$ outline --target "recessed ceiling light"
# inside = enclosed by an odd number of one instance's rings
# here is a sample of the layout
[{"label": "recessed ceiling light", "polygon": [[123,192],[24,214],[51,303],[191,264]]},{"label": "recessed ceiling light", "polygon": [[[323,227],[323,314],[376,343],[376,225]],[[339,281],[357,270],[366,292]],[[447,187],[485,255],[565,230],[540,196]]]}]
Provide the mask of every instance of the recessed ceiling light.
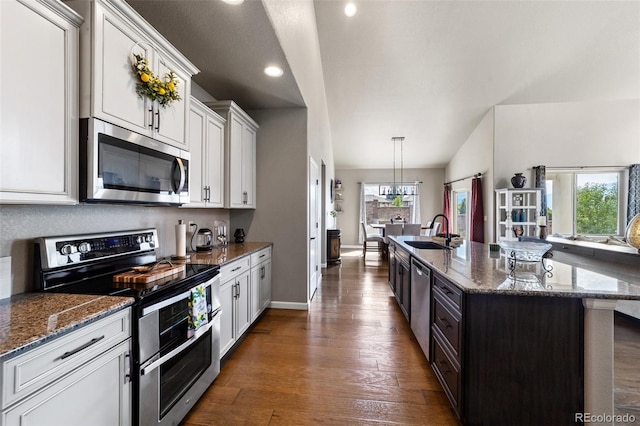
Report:
[{"label": "recessed ceiling light", "polygon": [[244,2],[244,0],[221,0],[224,2],[231,5],[238,5]]},{"label": "recessed ceiling light", "polygon": [[264,70],[265,74],[271,77],[279,77],[283,75],[283,69],[277,66],[267,66]]},{"label": "recessed ceiling light", "polygon": [[356,13],[357,9],[355,4],[351,2],[349,2],[345,7],[344,12],[347,17],[353,17]]}]

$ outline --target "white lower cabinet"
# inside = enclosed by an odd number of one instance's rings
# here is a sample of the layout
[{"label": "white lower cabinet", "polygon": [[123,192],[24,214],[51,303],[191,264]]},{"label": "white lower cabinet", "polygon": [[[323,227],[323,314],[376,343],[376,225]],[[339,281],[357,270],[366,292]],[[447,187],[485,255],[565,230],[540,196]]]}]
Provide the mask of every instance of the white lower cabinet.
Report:
[{"label": "white lower cabinet", "polygon": [[271,245],[254,253],[242,257],[221,267],[221,280],[220,297],[222,310],[221,321],[221,356],[225,355],[242,335],[248,330],[250,326],[270,304],[271,300]]},{"label": "white lower cabinet", "polygon": [[236,341],[248,328],[251,322],[250,301],[250,258],[247,256],[225,265],[221,267],[220,292],[220,298],[222,311],[221,316],[221,357],[233,346]]},{"label": "white lower cabinet", "polygon": [[259,315],[269,306],[271,298],[271,246],[251,255],[251,309],[252,321],[256,320]]},{"label": "white lower cabinet", "polygon": [[85,425],[106,426],[131,424],[131,397],[130,362],[131,346],[130,309],[127,308],[33,349],[2,362],[2,414],[0,418],[0,425]]}]

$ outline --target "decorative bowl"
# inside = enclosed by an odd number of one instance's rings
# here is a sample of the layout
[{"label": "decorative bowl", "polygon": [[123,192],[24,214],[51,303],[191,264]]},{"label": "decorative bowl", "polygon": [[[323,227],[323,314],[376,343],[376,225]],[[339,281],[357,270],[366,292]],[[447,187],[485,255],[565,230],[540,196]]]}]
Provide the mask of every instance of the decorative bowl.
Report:
[{"label": "decorative bowl", "polygon": [[515,258],[516,261],[527,262],[537,262],[541,261],[544,255],[552,248],[552,244],[546,243],[541,243],[526,241],[501,241],[498,243],[508,258]]}]

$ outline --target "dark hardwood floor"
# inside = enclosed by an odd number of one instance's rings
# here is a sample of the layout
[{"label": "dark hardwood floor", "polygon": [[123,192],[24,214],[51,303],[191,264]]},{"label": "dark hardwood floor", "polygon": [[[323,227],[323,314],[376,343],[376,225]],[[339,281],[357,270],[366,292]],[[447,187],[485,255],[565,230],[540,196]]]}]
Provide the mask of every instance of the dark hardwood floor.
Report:
[{"label": "dark hardwood floor", "polygon": [[[183,426],[226,425],[299,425],[310,424],[361,425],[385,424],[458,425],[457,420],[441,387],[421,351],[387,284],[387,264],[374,253],[368,253],[364,263],[361,250],[343,250],[342,263],[324,270],[322,283],[314,297],[309,311],[270,309],[250,332],[246,339],[226,361],[218,378],[183,422]],[[637,372],[640,364],[640,326],[635,322],[616,317],[615,348],[616,376],[616,413],[633,413],[640,422],[640,383]]]},{"label": "dark hardwood floor", "polygon": [[635,419],[634,423],[619,423],[622,424],[629,424],[640,425],[640,320],[634,319],[617,313],[614,319],[614,395],[615,413],[622,415],[626,414],[633,415]]},{"label": "dark hardwood floor", "polygon": [[366,262],[362,261],[361,250],[343,251],[342,264],[328,267],[324,272],[322,282],[314,297],[309,311],[269,310],[224,365],[220,375],[184,422],[185,426],[229,424],[273,425],[286,424],[312,424],[359,425],[392,423],[405,424],[457,425],[457,421],[448,401],[420,349],[387,284],[387,263],[379,260],[376,253],[367,253]]}]

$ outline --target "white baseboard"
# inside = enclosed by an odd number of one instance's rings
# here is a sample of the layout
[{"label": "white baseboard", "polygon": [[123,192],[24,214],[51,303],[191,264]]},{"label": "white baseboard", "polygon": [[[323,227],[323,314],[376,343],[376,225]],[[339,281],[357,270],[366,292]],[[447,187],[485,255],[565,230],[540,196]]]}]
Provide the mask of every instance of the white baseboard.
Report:
[{"label": "white baseboard", "polygon": [[269,308],[280,309],[303,310],[308,310],[308,303],[289,302],[271,301]]},{"label": "white baseboard", "polygon": [[341,248],[354,249],[362,249],[362,245],[341,245]]}]

